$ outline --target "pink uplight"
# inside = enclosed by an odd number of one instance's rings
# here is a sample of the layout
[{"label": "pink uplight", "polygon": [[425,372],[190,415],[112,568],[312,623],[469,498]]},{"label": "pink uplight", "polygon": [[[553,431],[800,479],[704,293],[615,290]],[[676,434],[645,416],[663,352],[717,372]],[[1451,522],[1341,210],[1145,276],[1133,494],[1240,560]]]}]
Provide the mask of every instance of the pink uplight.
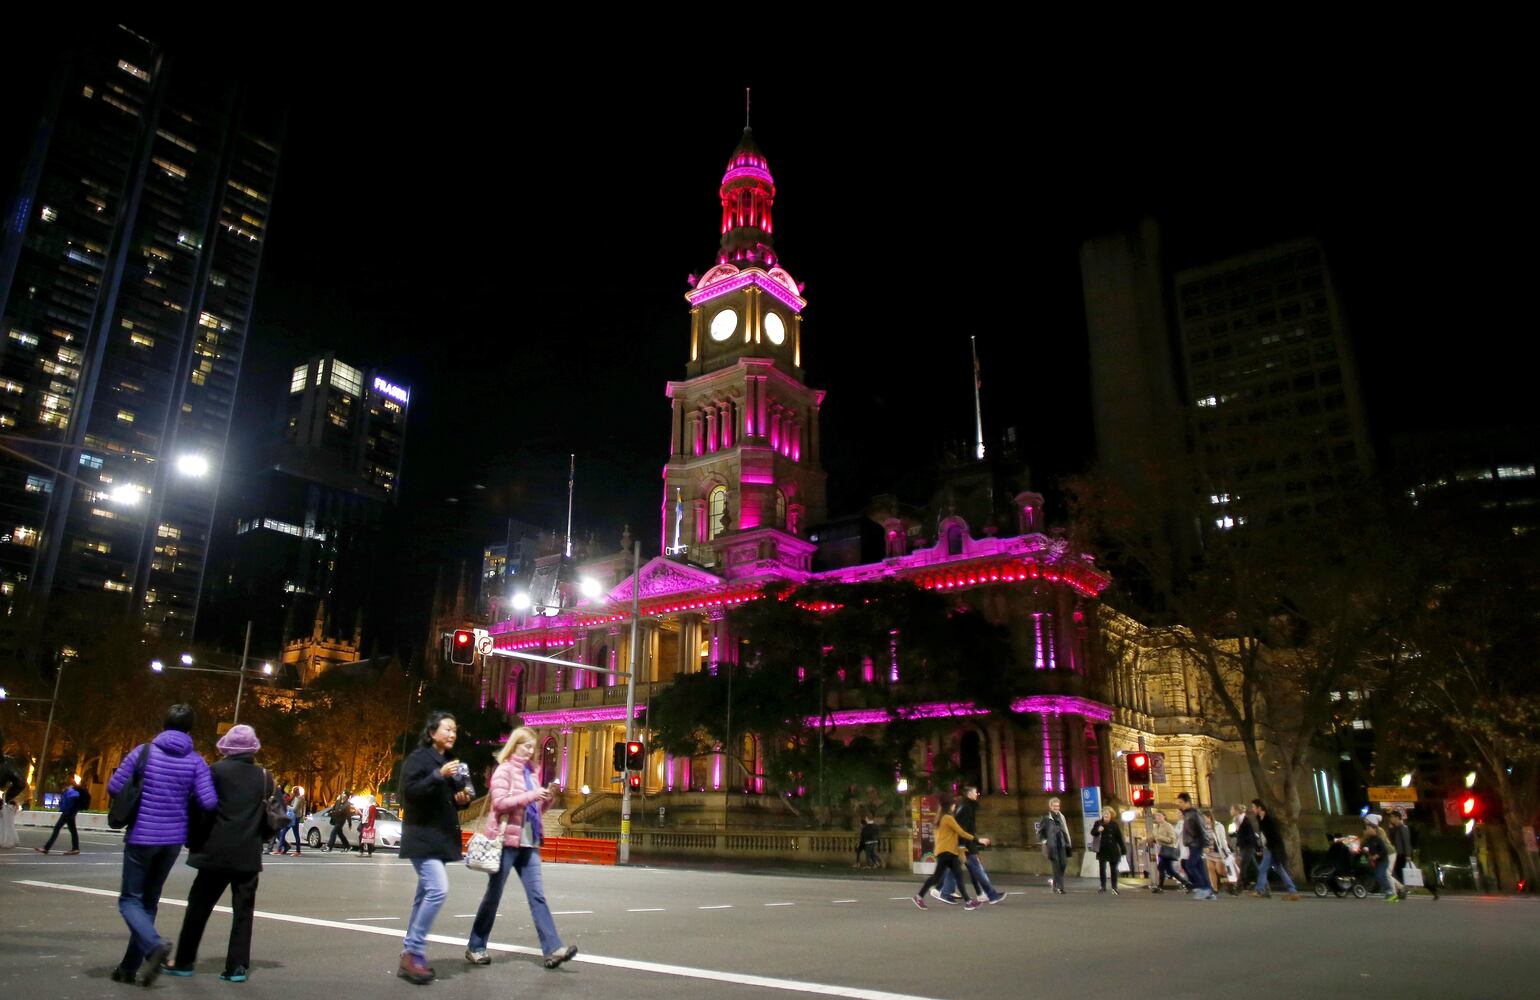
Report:
[{"label": "pink uplight", "polygon": [[[564,726],[589,723],[625,721],[625,710],[623,706],[607,706],[590,709],[572,709],[525,713],[522,717],[523,724],[529,726]],[[634,711],[635,717],[640,717],[646,710],[646,705],[636,705]]]}]

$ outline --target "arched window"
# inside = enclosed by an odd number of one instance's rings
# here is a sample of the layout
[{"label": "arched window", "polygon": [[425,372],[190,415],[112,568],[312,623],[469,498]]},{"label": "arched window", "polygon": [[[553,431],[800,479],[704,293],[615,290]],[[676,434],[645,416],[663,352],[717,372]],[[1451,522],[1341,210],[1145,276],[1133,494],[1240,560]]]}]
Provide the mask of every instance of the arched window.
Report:
[{"label": "arched window", "polygon": [[786,498],[784,492],[778,489],[775,493],[775,516],[774,523],[776,527],[785,527],[787,510]]},{"label": "arched window", "polygon": [[724,531],[723,520],[727,506],[727,496],[728,492],[726,486],[716,486],[709,495],[708,512],[708,523],[706,535],[707,540],[713,539]]},{"label": "arched window", "polygon": [[542,785],[548,785],[558,777],[558,751],[557,742],[554,737],[548,737],[543,743],[541,758],[541,776],[540,780]]},{"label": "arched window", "polygon": [[946,547],[948,555],[961,555],[963,551],[963,530],[960,525],[952,524],[946,530]]}]

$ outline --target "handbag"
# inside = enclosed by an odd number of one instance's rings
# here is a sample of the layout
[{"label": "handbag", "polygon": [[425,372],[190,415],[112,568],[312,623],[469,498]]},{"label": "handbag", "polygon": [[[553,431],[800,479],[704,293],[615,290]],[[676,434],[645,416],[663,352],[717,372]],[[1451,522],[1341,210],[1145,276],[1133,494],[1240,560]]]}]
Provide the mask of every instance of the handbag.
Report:
[{"label": "handbag", "polygon": [[141,744],[142,750],[130,779],[112,800],[108,813],[108,824],[111,829],[122,829],[133,824],[136,819],[139,808],[145,767],[151,750],[151,744]]},{"label": "handbag", "polygon": [[472,870],[490,874],[494,874],[500,871],[504,836],[507,825],[506,819],[500,827],[498,837],[494,840],[479,831],[472,836],[466,847],[464,860],[465,866]]},{"label": "handbag", "polygon": [[1159,848],[1159,857],[1174,861],[1179,859],[1179,852],[1175,846],[1162,844]]},{"label": "handbag", "polygon": [[265,797],[261,829],[264,839],[269,838],[291,825],[291,813],[280,795],[270,773],[264,769],[267,786],[271,789]]},{"label": "handbag", "polygon": [[1412,863],[1408,863],[1404,867],[1401,878],[1403,885],[1409,887],[1425,887],[1424,877],[1420,868]]},{"label": "handbag", "polygon": [[1099,834],[1098,836],[1091,838],[1088,847],[1088,852],[1094,855],[1100,852],[1101,841],[1102,837]]}]

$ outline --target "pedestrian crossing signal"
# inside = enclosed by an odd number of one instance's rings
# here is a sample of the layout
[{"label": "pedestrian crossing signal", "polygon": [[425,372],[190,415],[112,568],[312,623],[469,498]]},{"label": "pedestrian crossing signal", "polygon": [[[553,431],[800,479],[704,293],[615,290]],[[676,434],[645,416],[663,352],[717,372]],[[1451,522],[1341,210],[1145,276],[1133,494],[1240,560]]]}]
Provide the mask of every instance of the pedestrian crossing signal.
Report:
[{"label": "pedestrian crossing signal", "polygon": [[626,768],[626,743],[622,741],[618,741],[613,743],[612,752],[612,761],[613,769],[617,771],[624,771]]},{"label": "pedestrian crossing signal", "polygon": [[466,629],[460,629],[453,632],[450,643],[450,660],[452,664],[463,666],[473,665],[475,653],[475,637],[473,631]]},{"label": "pedestrian crossing signal", "polygon": [[643,743],[639,741],[630,741],[625,746],[625,766],[626,770],[638,771],[642,770],[645,764],[645,748]]},{"label": "pedestrian crossing signal", "polygon": [[633,772],[628,775],[629,784],[631,789],[636,790],[640,790],[642,781],[641,775]]},{"label": "pedestrian crossing signal", "polygon": [[1148,785],[1150,781],[1150,758],[1148,754],[1142,751],[1136,751],[1128,754],[1126,759],[1128,772],[1128,781],[1130,786],[1139,785]]},{"label": "pedestrian crossing signal", "polygon": [[1146,787],[1135,787],[1131,789],[1131,801],[1134,806],[1139,807],[1154,806],[1155,796],[1153,790]]}]

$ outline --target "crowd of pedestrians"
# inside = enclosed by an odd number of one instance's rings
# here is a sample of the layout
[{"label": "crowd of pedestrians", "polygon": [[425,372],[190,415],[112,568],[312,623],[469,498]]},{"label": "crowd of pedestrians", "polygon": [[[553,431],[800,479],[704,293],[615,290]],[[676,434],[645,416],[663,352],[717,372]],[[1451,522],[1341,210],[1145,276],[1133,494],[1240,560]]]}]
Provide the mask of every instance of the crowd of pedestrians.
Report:
[{"label": "crowd of pedestrians", "polygon": [[[211,768],[193,748],[193,708],[179,704],[167,710],[161,734],[129,752],[107,783],[115,802],[110,821],[126,824],[119,906],[130,940],[110,979],[150,986],[161,976],[193,976],[207,920],[228,889],[233,917],[221,980],[243,982],[249,977],[255,902],[264,853],[289,853],[285,838],[293,832],[297,855],[306,799],[303,787],[287,788],[254,760],[262,745],[252,726],[235,725],[216,744],[221,759]],[[407,808],[400,855],[412,863],[418,879],[397,974],[421,985],[436,978],[426,956],[427,937],[448,893],[447,865],[461,858],[460,810],[474,795],[467,765],[449,756],[458,735],[454,716],[434,711],[427,720],[420,745],[402,764],[402,789]],[[543,839],[543,812],[554,792],[538,785],[531,763],[536,734],[523,727],[513,733],[497,757],[484,833],[498,837],[502,845],[501,868],[490,875],[464,955],[471,966],[490,965],[487,946],[509,871],[517,873],[530,906],[547,968],[556,968],[577,955],[577,947],[562,943],[544,896],[539,854]],[[160,936],[156,923],[162,890],[184,845],[189,849],[187,864],[196,870],[176,943]],[[355,809],[344,794],[333,806],[334,832],[356,817],[362,847],[371,847],[378,808],[371,796]],[[23,786],[8,773],[0,773],[0,792],[11,800]],[[62,828],[75,829],[62,818],[45,849],[49,850]],[[70,816],[79,811],[79,800],[69,801]]]}]

